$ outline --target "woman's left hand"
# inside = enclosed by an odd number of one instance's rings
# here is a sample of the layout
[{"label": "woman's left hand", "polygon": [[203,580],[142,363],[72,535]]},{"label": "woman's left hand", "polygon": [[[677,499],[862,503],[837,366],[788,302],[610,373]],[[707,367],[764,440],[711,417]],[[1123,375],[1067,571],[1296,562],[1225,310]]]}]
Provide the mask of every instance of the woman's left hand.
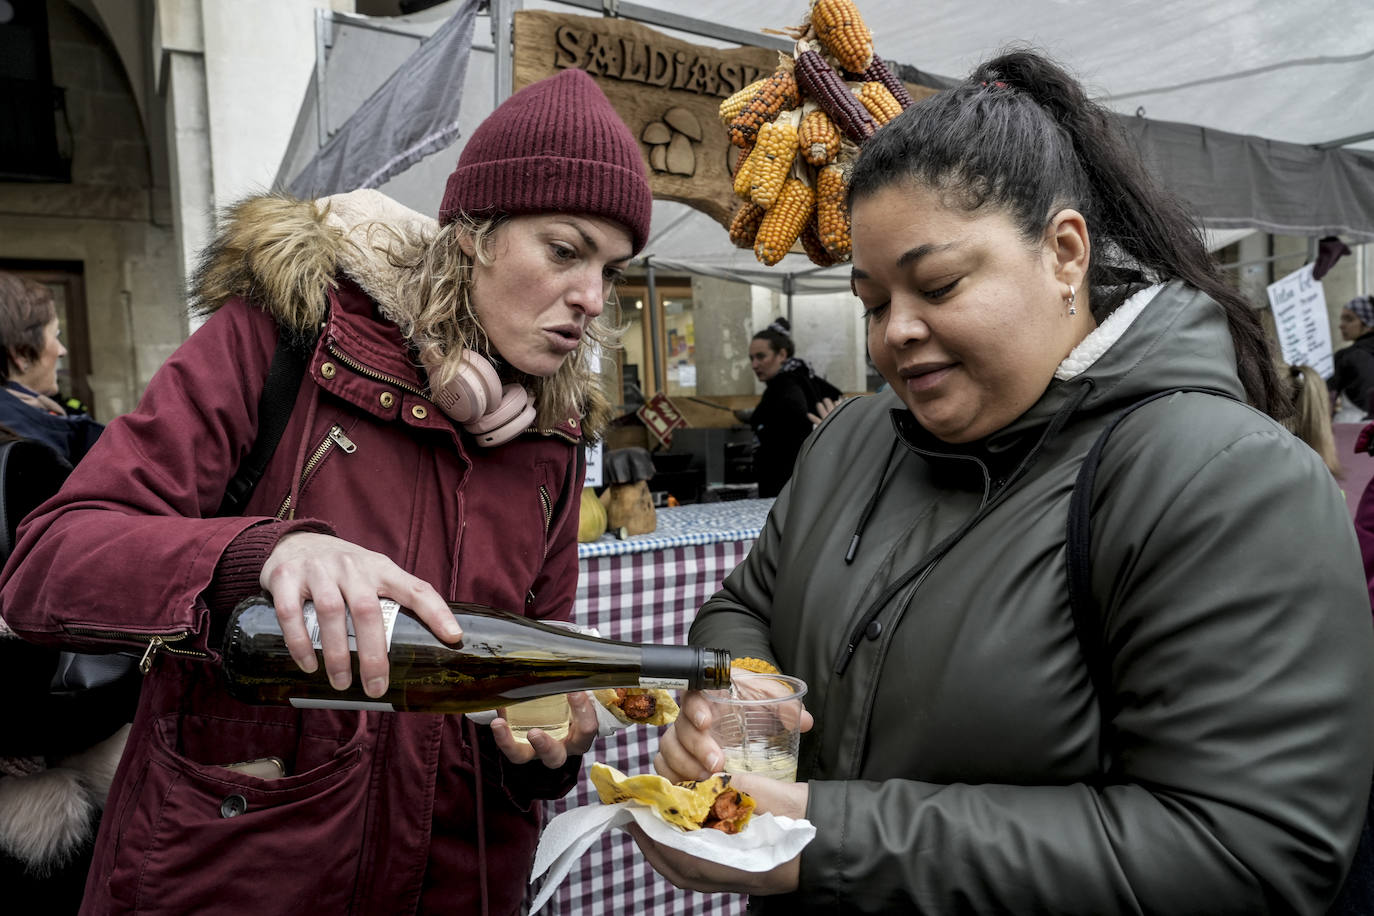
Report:
[{"label": "woman's left hand", "polygon": [[[656,871],[679,888],[709,893],[724,892],[766,895],[793,892],[799,887],[800,855],[766,872],[750,872],[710,862],[658,843],[648,836],[637,824],[631,823],[627,827],[645,857]],[[730,784],[752,796],[758,805],[756,811],[799,819],[805,816],[809,792],[808,783],[786,783],[751,774],[733,774]]]},{"label": "woman's left hand", "polygon": [[830,398],[825,398],[815,404],[815,412],[806,414],[813,424],[813,427],[818,426],[823,419],[827,416],[838,406],[839,402]]},{"label": "woman's left hand", "polygon": [[533,729],[527,734],[528,742],[520,741],[515,738],[505,718],[499,717],[493,720],[490,726],[497,745],[511,762],[522,764],[537,758],[550,768],[560,768],[569,757],[584,754],[589,750],[598,733],[598,720],[591,695],[587,691],[567,694],[570,717],[569,732],[563,740],[554,739],[539,729]]}]

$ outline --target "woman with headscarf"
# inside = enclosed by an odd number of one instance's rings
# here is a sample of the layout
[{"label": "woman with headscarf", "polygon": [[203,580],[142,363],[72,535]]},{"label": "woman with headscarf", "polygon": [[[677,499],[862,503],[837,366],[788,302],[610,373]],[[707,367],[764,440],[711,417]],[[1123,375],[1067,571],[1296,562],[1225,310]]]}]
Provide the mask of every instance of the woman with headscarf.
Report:
[{"label": "woman with headscarf", "polygon": [[4,348],[3,373],[4,393],[0,397],[0,423],[22,437],[37,440],[49,446],[65,461],[74,464],[85,455],[104,427],[85,413],[70,414],[52,397],[58,393],[57,374],[58,361],[68,352],[60,340],[59,320],[51,294],[44,285],[12,273],[0,272],[0,344]]}]

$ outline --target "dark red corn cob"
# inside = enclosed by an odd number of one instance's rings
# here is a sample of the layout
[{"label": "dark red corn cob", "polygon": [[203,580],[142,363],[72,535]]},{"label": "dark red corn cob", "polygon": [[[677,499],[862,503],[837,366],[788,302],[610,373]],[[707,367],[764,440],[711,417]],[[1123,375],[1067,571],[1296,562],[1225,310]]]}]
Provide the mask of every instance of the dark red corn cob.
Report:
[{"label": "dark red corn cob", "polygon": [[872,116],[856,97],[837,71],[806,41],[799,41],[796,46],[794,73],[797,84],[802,93],[815,101],[853,142],[861,144],[875,132],[877,126]]},{"label": "dark red corn cob", "polygon": [[864,80],[879,82],[887,88],[904,110],[912,105],[914,101],[905,85],[879,56],[874,55],[871,66],[863,73]]}]

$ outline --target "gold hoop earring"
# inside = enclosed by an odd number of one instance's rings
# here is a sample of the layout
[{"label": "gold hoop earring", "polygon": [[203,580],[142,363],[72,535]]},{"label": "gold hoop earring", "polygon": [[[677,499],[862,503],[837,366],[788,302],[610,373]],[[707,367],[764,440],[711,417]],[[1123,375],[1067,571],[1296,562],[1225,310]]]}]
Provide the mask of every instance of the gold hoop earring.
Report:
[{"label": "gold hoop earring", "polygon": [[1067,302],[1068,306],[1068,313],[1071,317],[1077,314],[1075,305],[1076,295],[1074,287],[1069,284],[1069,294]]}]

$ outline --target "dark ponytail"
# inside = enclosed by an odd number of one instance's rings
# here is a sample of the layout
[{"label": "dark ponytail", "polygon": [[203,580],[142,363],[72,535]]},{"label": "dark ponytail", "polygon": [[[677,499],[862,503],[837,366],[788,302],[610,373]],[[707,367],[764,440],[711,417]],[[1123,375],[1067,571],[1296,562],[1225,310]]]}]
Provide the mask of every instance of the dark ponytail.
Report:
[{"label": "dark ponytail", "polygon": [[940,192],[951,204],[971,212],[986,207],[1006,211],[1029,242],[1040,238],[1049,220],[1064,207],[1083,213],[1092,240],[1088,280],[1095,317],[1101,322],[1124,299],[1124,281],[1133,277],[1157,283],[1177,279],[1213,298],[1224,311],[1236,353],[1238,376],[1252,404],[1280,420],[1292,412],[1275,372],[1272,346],[1252,306],[1226,282],[1206,249],[1196,223],[1174,197],[1157,186],[1126,139],[1113,114],[1088,98],[1080,84],[1047,58],[1027,50],[1011,50],[983,64],[961,85],[930,97],[906,110],[866,142],[850,176],[849,195],[851,202],[901,181],[912,181]]}]

